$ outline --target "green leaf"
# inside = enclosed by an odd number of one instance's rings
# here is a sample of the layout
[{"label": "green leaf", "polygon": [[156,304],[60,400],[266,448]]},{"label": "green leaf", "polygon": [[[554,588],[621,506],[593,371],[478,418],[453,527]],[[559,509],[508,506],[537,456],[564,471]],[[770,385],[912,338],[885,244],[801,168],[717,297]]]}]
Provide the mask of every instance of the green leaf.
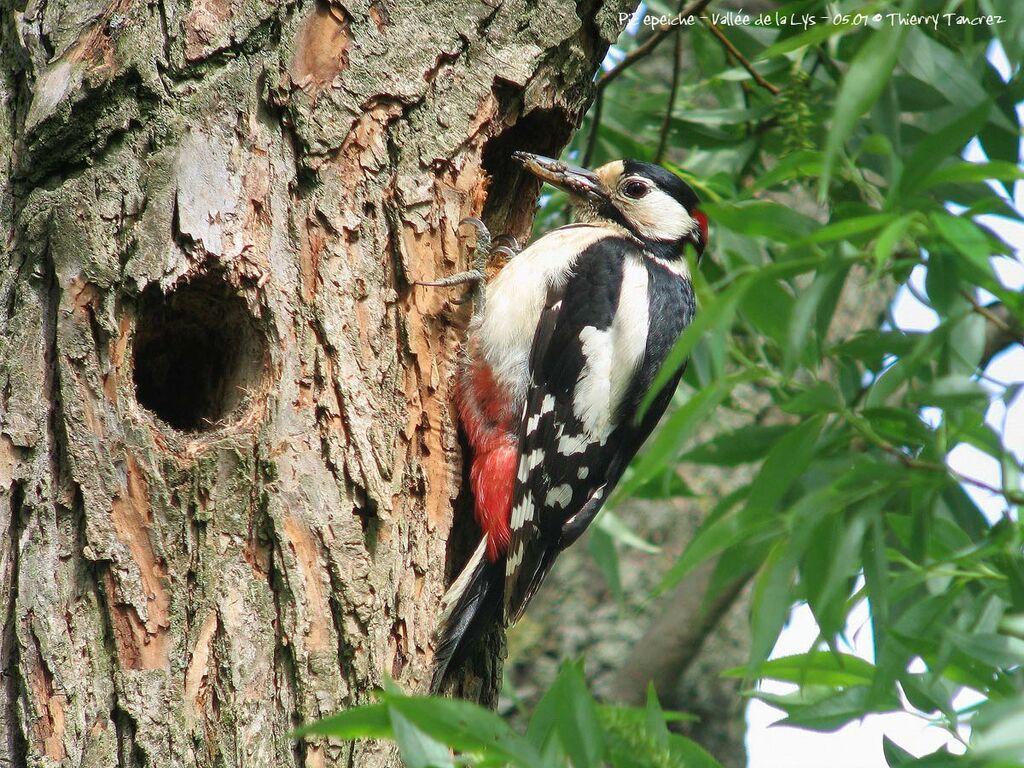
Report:
[{"label": "green leaf", "polygon": [[830,382],[821,381],[814,384],[808,389],[802,391],[791,399],[782,401],[779,406],[784,412],[797,415],[811,415],[820,413],[837,412],[842,409],[843,403],[840,394]]},{"label": "green leaf", "polygon": [[961,284],[957,259],[953,254],[937,249],[933,249],[928,257],[925,287],[930,302],[935,309],[947,314],[956,303],[964,301],[959,294]]},{"label": "green leaf", "polygon": [[965,114],[958,114],[940,129],[930,132],[915,146],[914,150],[904,164],[904,172],[899,180],[898,193],[908,195],[922,191],[924,180],[935,171],[936,163],[950,157],[955,157],[983,124],[991,110],[991,103],[986,100],[976,105]]},{"label": "green leaf", "polygon": [[[692,740],[675,733],[670,733],[668,738],[670,754],[685,768],[722,768],[719,762],[715,759],[697,743]],[[642,767],[649,768],[649,764]]]},{"label": "green leaf", "polygon": [[611,539],[625,546],[650,554],[656,554],[660,552],[661,548],[647,541],[639,536],[617,515],[609,509],[605,509],[599,515],[595,523],[595,527],[609,535]]},{"label": "green leaf", "polygon": [[752,484],[746,506],[735,514],[727,514],[711,519],[700,528],[681,556],[666,574],[658,588],[661,592],[679,583],[696,566],[738,542],[773,529],[778,533],[778,524],[766,518],[791,485],[802,473],[813,456],[816,442],[825,418],[819,415],[793,428],[777,442],[768,454],[757,477]]},{"label": "green leaf", "polygon": [[[762,662],[756,669],[756,678],[782,681],[802,686],[814,685],[832,687],[844,687],[869,684],[874,676],[874,664],[854,655],[821,650],[813,650],[806,653],[781,657]],[[722,673],[724,676],[741,678],[746,676],[748,670],[744,667],[734,667]]]},{"label": "green leaf", "polygon": [[955,184],[993,180],[999,180],[1012,181],[1024,179],[1024,170],[1014,164],[1003,161],[979,162],[958,161],[945,165],[931,172],[920,181],[917,188],[920,191],[942,184]]},{"label": "green leaf", "polygon": [[[663,577],[655,591],[659,594],[675,586],[698,565],[739,542],[746,541],[766,533],[778,534],[778,526],[769,521],[741,517],[738,513],[725,509],[722,514],[710,516],[701,526],[680,557]],[[737,495],[722,501],[733,501]]]},{"label": "green leaf", "polygon": [[574,768],[598,768],[604,749],[604,741],[596,707],[586,687],[581,663],[569,662],[563,664],[555,682],[538,704],[528,730],[528,738],[537,748],[541,748],[555,735],[572,761]]},{"label": "green leaf", "polygon": [[948,630],[946,634],[956,647],[973,658],[987,665],[998,668],[1020,667],[1024,663],[1024,639],[990,632],[977,632],[970,634]]},{"label": "green leaf", "polygon": [[984,275],[991,274],[991,265],[989,261],[990,251],[988,241],[975,224],[969,220],[944,213],[933,213],[930,218],[940,235]]},{"label": "green leaf", "polygon": [[833,168],[845,142],[851,134],[858,120],[877,100],[893,71],[907,28],[903,25],[884,26],[873,33],[854,58],[837,94],[830,130],[827,135],[820,187],[822,197],[827,193]]},{"label": "green leaf", "polygon": [[811,284],[801,291],[795,303],[791,314],[784,354],[782,368],[783,373],[788,376],[792,375],[798,362],[806,354],[814,317],[820,303],[828,291],[830,285],[835,277],[835,271],[831,269],[823,269],[817,273]]},{"label": "green leaf", "polygon": [[790,432],[779,440],[769,453],[760,471],[752,484],[746,508],[744,514],[756,519],[766,515],[779,503],[792,485],[802,474],[814,456],[818,438],[826,420],[825,415],[817,415],[792,428]]},{"label": "green leaf", "polygon": [[620,607],[624,602],[624,595],[621,580],[618,555],[611,535],[595,525],[590,530],[588,536],[588,551],[600,570]]},{"label": "green leaf", "polygon": [[889,261],[915,219],[914,215],[905,215],[888,224],[879,235],[876,241],[874,253],[875,257],[875,268],[877,272],[884,268]]},{"label": "green leaf", "polygon": [[931,405],[947,409],[957,408],[974,403],[988,402],[988,393],[980,384],[966,376],[960,375],[950,375],[935,380],[915,393],[915,401],[923,405]]},{"label": "green leaf", "polygon": [[647,483],[667,466],[675,461],[681,446],[697,426],[702,423],[715,407],[725,399],[736,385],[754,380],[760,376],[759,371],[745,371],[720,380],[711,386],[695,394],[682,406],[673,412],[664,422],[632,468],[632,472],[620,485],[613,496],[612,503],[616,503]]},{"label": "green leaf", "polygon": [[752,676],[771,652],[785,623],[790,607],[794,601],[791,593],[795,564],[795,559],[789,556],[788,543],[784,540],[776,543],[770,552],[760,573],[754,583],[751,604],[751,647],[748,671]]},{"label": "green leaf", "polygon": [[[870,713],[879,713],[895,711],[901,707],[895,692],[891,692],[882,702],[872,701],[870,688],[866,686],[856,686],[830,693],[815,702],[786,707],[787,716],[778,724],[824,732],[833,731]],[[773,697],[768,703],[781,705],[780,697]],[[759,694],[758,698],[767,699],[764,694]]]},{"label": "green leaf", "polygon": [[752,237],[764,237],[782,242],[794,242],[818,229],[819,225],[815,220],[779,203],[761,200],[749,200],[734,204],[722,203],[702,206],[712,222],[736,233]]},{"label": "green leaf", "polygon": [[389,707],[390,718],[394,731],[394,735],[404,764],[410,768],[454,768],[454,763],[446,747],[426,734],[414,725],[395,708]]},{"label": "green leaf", "polygon": [[916,759],[913,755],[900,747],[887,736],[883,734],[883,755],[889,768],[900,768],[904,766],[912,764]]},{"label": "green leaf", "polygon": [[726,466],[733,466],[758,460],[764,457],[774,444],[791,429],[786,425],[749,425],[738,429],[721,433],[710,440],[696,447],[681,457],[679,461]]},{"label": "green leaf", "polygon": [[786,54],[804,47],[815,45],[835,36],[844,34],[854,28],[851,15],[851,20],[844,23],[834,24],[817,24],[798,34],[783,39],[764,49],[756,58],[761,61]]},{"label": "green leaf", "polygon": [[468,752],[484,750],[518,766],[537,768],[540,762],[539,756],[529,743],[515,732],[499,717],[489,710],[463,700],[434,697],[420,697],[389,693],[385,693],[381,696],[388,707],[394,723],[394,713],[399,713],[411,724],[431,737],[456,750]]},{"label": "green leaf", "polygon": [[972,752],[981,757],[997,758],[1012,761],[1017,765],[1024,757],[1024,698],[1019,695],[1010,701],[989,703],[981,709],[972,723],[974,734]]},{"label": "green leaf", "polygon": [[802,240],[800,244],[807,243],[819,244],[851,239],[856,236],[875,231],[892,222],[895,218],[894,214],[885,213],[881,214],[874,214],[838,220],[818,230]]},{"label": "green leaf", "polygon": [[647,690],[646,711],[646,730],[660,746],[667,747],[669,733],[653,682],[649,682]]},{"label": "green leaf", "polygon": [[899,58],[900,65],[921,83],[932,87],[952,103],[958,106],[961,113],[973,107],[981,100],[987,98],[986,90],[972,74],[965,57],[958,55],[916,26],[904,25],[908,30]]},{"label": "green leaf", "polygon": [[822,152],[815,150],[799,150],[781,158],[776,165],[755,179],[749,190],[751,193],[763,190],[793,179],[816,176],[820,174],[823,165]]},{"label": "green leaf", "polygon": [[748,291],[741,302],[742,313],[758,330],[781,345],[785,343],[787,331],[795,300],[782,281],[761,280],[756,290]]},{"label": "green leaf", "polygon": [[309,735],[319,735],[332,736],[343,739],[370,738],[389,738],[393,735],[389,713],[386,705],[382,703],[374,703],[354,707],[306,725],[293,731],[293,737],[299,738]]}]

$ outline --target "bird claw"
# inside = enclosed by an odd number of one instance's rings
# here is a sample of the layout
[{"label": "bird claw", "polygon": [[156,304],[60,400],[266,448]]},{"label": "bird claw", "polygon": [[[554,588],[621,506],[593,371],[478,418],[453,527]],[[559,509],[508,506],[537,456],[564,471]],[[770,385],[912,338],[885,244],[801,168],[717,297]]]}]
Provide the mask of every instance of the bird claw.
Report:
[{"label": "bird claw", "polygon": [[486,278],[486,274],[479,270],[469,270],[436,280],[430,281],[414,281],[414,285],[430,287],[449,287],[468,283],[473,284],[478,284],[483,282]]},{"label": "bird claw", "polygon": [[516,238],[509,234],[502,234],[492,239],[492,243],[498,245],[495,252],[499,249],[504,249],[503,252],[506,252],[513,256],[517,254],[522,250],[521,246]]},{"label": "bird claw", "polygon": [[432,281],[415,281],[413,285],[431,287],[450,287],[463,284],[469,284],[473,286],[463,297],[451,300],[456,304],[462,304],[472,298],[474,305],[474,314],[478,314],[482,311],[485,294],[483,288],[486,277],[486,269],[495,256],[500,253],[508,259],[513,258],[521,250],[518,240],[513,236],[505,234],[492,238],[489,230],[482,220],[476,217],[466,217],[459,221],[459,227],[469,225],[475,228],[477,233],[472,264],[472,269]]}]

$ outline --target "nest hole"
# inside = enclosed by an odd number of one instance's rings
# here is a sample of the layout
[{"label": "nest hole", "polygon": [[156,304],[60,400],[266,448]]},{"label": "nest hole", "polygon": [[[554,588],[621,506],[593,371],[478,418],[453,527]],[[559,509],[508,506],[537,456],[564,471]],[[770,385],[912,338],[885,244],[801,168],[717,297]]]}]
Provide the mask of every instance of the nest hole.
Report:
[{"label": "nest hole", "polygon": [[213,429],[238,416],[260,387],[267,368],[267,346],[244,300],[219,275],[207,274],[196,278],[165,294],[154,284],[143,292],[139,303],[133,346],[133,375],[138,402],[176,430],[195,432]]}]

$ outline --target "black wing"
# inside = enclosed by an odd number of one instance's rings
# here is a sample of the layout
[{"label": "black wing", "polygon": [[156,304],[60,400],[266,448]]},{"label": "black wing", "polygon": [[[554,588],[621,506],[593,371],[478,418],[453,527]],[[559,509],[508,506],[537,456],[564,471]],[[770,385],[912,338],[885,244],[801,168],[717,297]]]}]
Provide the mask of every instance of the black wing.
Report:
[{"label": "black wing", "polygon": [[[630,419],[666,353],[692,316],[692,291],[688,281],[645,259],[633,241],[611,236],[590,246],[580,255],[563,289],[550,291],[533,343],[530,362],[531,384],[519,432],[519,468],[513,498],[511,518],[512,535],[506,562],[504,602],[506,624],[517,620],[551,568],[558,553],[578,537],[597,514],[628,464],[667,406],[679,376],[662,392],[639,424]],[[648,345],[628,389],[619,400],[613,430],[600,442],[589,433],[574,406],[574,393],[588,363],[580,337],[609,329],[615,320],[626,259],[640,260],[648,272],[647,297],[651,327],[635,329],[647,335]],[[665,315],[665,307],[679,307],[677,291],[687,295],[686,311],[680,316]]]}]

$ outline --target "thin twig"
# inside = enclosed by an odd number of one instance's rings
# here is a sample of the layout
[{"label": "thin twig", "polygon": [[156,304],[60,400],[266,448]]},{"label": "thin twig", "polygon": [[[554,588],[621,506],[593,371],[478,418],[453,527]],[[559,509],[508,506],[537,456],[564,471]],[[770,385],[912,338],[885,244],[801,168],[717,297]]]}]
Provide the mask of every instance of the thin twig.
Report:
[{"label": "thin twig", "polygon": [[595,149],[602,115],[603,105],[603,92],[598,90],[595,99],[591,123],[581,164],[585,168],[589,168]]},{"label": "thin twig", "polygon": [[909,469],[915,469],[938,473],[947,473],[956,479],[959,483],[972,486],[1002,497],[1009,503],[1019,505],[1024,503],[1024,494],[1009,489],[999,488],[976,478],[964,474],[943,463],[938,463],[917,459],[908,455],[890,442],[877,434],[865,424],[860,423],[859,419],[852,419],[847,416],[847,421],[874,445],[883,451],[893,456],[902,464]]},{"label": "thin twig", "polygon": [[673,68],[667,104],[660,132],[658,146],[655,154],[654,163],[661,163],[667,149],[668,137],[671,126],[671,120],[677,94],[680,77],[682,44],[682,38],[679,34],[674,39],[673,62]]},{"label": "thin twig", "polygon": [[961,289],[959,293],[971,304],[973,311],[985,318],[1008,337],[1018,344],[1024,345],[1024,332],[1018,327],[1014,327],[1003,318],[996,314],[989,306],[981,305],[971,293],[965,289]]},{"label": "thin twig", "polygon": [[707,18],[702,17],[702,20],[715,37],[719,40],[726,49],[743,67],[752,77],[757,84],[774,95],[778,95],[780,91],[778,87],[766,80],[740,52],[718,27],[714,22]]},{"label": "thin twig", "polygon": [[599,93],[627,69],[650,54],[668,36],[685,26],[682,22],[689,17],[699,13],[709,4],[711,0],[695,0],[678,14],[676,24],[664,24],[656,31],[642,44],[625,55],[622,61],[612,69],[605,73],[597,80],[596,87]]}]

